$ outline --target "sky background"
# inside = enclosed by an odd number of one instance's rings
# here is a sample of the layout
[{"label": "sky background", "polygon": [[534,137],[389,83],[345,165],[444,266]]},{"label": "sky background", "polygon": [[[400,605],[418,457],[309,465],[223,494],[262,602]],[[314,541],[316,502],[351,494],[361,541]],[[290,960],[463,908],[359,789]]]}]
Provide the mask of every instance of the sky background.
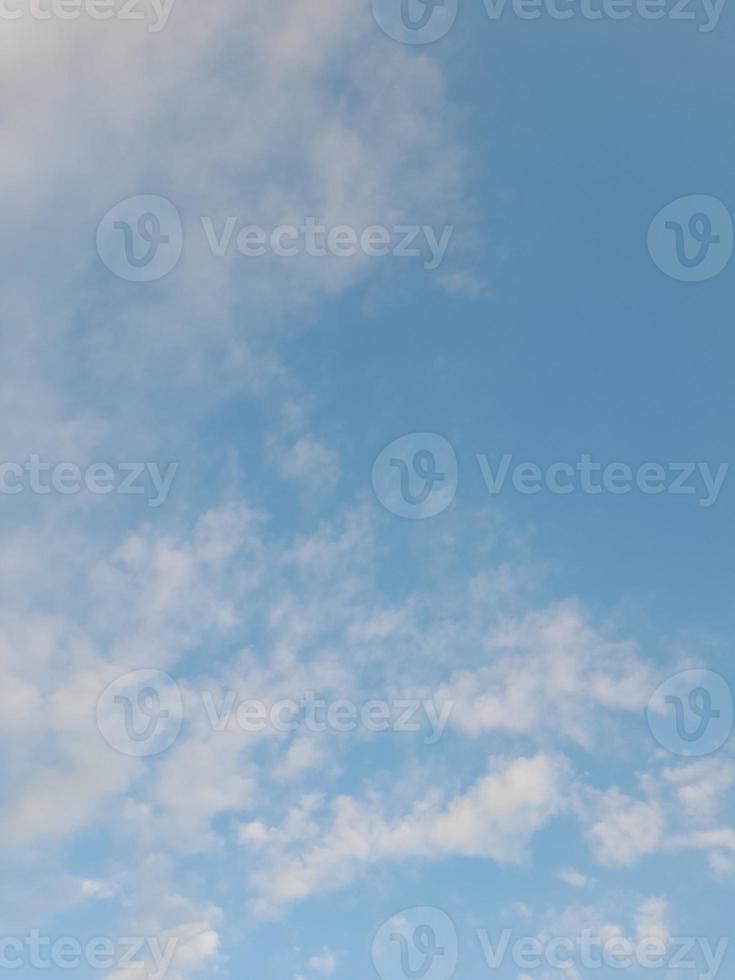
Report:
[{"label": "sky background", "polygon": [[[397,930],[434,922],[438,942],[460,941],[457,965],[437,955],[420,980],[616,976],[614,969],[487,967],[478,935],[579,936],[730,938],[735,859],[735,761],[730,733],[732,665],[735,476],[728,475],[712,507],[695,494],[519,494],[510,483],[489,495],[477,460],[576,464],[585,453],[602,464],[729,464],[732,458],[733,262],[705,282],[682,282],[662,272],[647,249],[648,226],[665,205],[689,195],[711,195],[735,215],[732,10],[707,34],[692,21],[518,19],[491,20],[480,0],[461,0],[454,26],[432,45],[403,45],[380,29],[368,0],[175,0],[163,29],[143,0],[144,20],[74,20],[0,19],[0,84],[3,138],[0,322],[0,462],[23,466],[33,454],[52,464],[177,464],[172,487],[158,508],[143,494],[0,493],[0,863],[0,939],[136,937],[177,941],[167,978],[410,980],[382,925],[407,909],[436,908],[451,919],[398,918]],[[439,268],[429,272],[418,257],[213,256],[200,218],[273,227],[314,217],[328,226],[452,225],[454,236]],[[202,711],[202,691],[219,703],[228,693],[267,704],[317,691],[328,701],[418,698],[452,706],[446,729],[432,745],[422,732],[243,732],[234,719],[218,733]],[[112,275],[95,248],[97,229],[114,206],[138,195],[160,195],[175,204],[183,226],[183,255],[167,276],[144,284]],[[458,461],[446,508],[431,518],[405,519],[382,505],[372,465],[387,446],[412,432],[442,436]],[[181,704],[181,730],[166,750],[131,758],[108,686],[141,669],[170,675]],[[689,669],[716,699],[715,741],[683,749],[671,712],[658,705],[658,742],[647,725],[647,707],[659,685]],[[154,968],[33,968],[26,958],[10,975],[154,980]],[[632,973],[682,978],[671,966]],[[686,977],[706,975],[701,954]]]}]

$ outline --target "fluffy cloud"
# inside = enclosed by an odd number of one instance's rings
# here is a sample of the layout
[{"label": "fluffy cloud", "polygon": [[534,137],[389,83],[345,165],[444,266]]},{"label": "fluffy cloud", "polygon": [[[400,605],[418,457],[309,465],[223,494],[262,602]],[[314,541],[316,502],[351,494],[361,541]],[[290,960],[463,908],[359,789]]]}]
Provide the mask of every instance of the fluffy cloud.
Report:
[{"label": "fluffy cloud", "polygon": [[584,888],[590,885],[592,881],[589,877],[571,868],[560,869],[557,874],[560,880],[575,888]]},{"label": "fluffy cloud", "polygon": [[612,866],[630,866],[643,856],[658,850],[664,839],[665,817],[661,807],[657,802],[635,800],[617,789],[612,789],[600,795],[597,806],[597,818],[589,829],[588,834],[598,859],[602,864]]},{"label": "fluffy cloud", "polygon": [[308,965],[311,970],[324,976],[330,976],[334,974],[337,966],[337,958],[334,952],[325,946],[321,952],[311,957],[308,962]]},{"label": "fluffy cloud", "polygon": [[159,935],[147,942],[154,949],[139,960],[136,964],[115,971],[107,976],[107,980],[162,980],[165,976],[169,980],[184,980],[192,974],[204,968],[212,969],[216,965],[219,949],[219,937],[216,931],[212,929],[204,922],[193,922],[182,924]]},{"label": "fluffy cloud", "polygon": [[[204,9],[194,0],[177,0],[164,31],[150,33],[145,22],[52,19],[41,25],[29,17],[5,22],[0,41],[0,85],[4,91],[23,91],[4,116],[3,270],[6,311],[0,331],[0,405],[15,424],[1,436],[3,457],[23,461],[29,453],[79,462],[105,452],[147,454],[174,443],[190,452],[192,431],[224,397],[243,391],[268,399],[277,417],[283,403],[308,399],[286,369],[280,342],[316,321],[324,298],[386,273],[386,265],[367,259],[213,257],[199,220],[208,215],[219,229],[230,216],[269,229],[313,216],[321,222],[358,227],[452,218],[462,194],[462,165],[440,69],[430,57],[402,49],[375,31],[368,7],[331,0],[282,0],[276,5],[228,0]],[[142,192],[165,194],[179,207],[185,227],[185,250],[179,267],[155,288],[136,292],[104,271],[93,247],[96,224],[114,203]],[[315,467],[333,481],[337,465],[331,450],[303,431],[282,461],[284,472],[295,479],[310,479]],[[55,149],[52,157],[37,152],[40,136]],[[109,391],[124,392],[126,397],[107,399]],[[177,404],[175,418],[165,407]]]},{"label": "fluffy cloud", "polygon": [[338,797],[329,808],[329,819],[323,828],[317,820],[320,800],[311,797],[290,813],[282,828],[268,828],[258,822],[244,825],[240,835],[243,845],[257,844],[257,850],[266,854],[266,866],[251,876],[251,883],[261,895],[260,910],[265,912],[273,905],[345,886],[364,868],[385,861],[399,862],[409,859],[436,860],[453,856],[468,856],[492,860],[499,863],[516,863],[525,859],[531,839],[550,819],[565,809],[569,774],[564,760],[547,755],[491,763],[487,773],[464,793],[446,801],[435,791],[415,801],[409,812],[398,816],[386,815],[379,799],[360,800],[345,796]]},{"label": "fluffy cloud", "polygon": [[567,739],[587,747],[593,744],[601,715],[599,711],[641,711],[654,687],[651,666],[641,659],[633,642],[609,639],[590,624],[578,602],[571,600],[530,614],[524,618],[502,621],[483,637],[483,646],[490,664],[477,669],[457,671],[449,683],[439,691],[438,698],[454,702],[453,722],[465,733],[476,736],[484,732],[522,733],[547,737],[550,732],[558,731]]},{"label": "fluffy cloud", "polygon": [[707,850],[711,867],[720,873],[731,870],[732,829],[721,824],[720,812],[728,800],[733,781],[731,761],[725,756],[648,770],[638,776],[639,796],[632,796],[615,787],[603,792],[583,786],[575,803],[585,828],[585,833],[599,862],[607,867],[630,867],[646,856],[660,852],[691,848]]}]

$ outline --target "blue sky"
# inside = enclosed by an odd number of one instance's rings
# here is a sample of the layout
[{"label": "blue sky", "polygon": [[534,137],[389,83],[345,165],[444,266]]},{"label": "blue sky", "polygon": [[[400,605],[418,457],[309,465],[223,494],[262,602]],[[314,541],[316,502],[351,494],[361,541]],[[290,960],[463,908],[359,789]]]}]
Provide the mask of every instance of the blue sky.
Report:
[{"label": "blue sky", "polygon": [[[710,31],[706,5],[689,4],[697,19],[652,19],[572,18],[491,16],[482,2],[460,0],[453,26],[431,44],[402,44],[378,26],[401,10],[397,0],[173,3],[169,9],[139,0],[134,20],[115,2],[111,19],[39,17],[30,3],[0,6],[0,85],[5,97],[2,357],[0,727],[0,965],[17,977],[196,980],[200,978],[443,980],[564,980],[621,974],[620,966],[548,962],[549,943],[589,935],[627,949],[627,973],[681,978],[676,944],[690,938],[689,978],[728,976],[735,954],[718,942],[729,940],[735,863],[733,705],[732,281],[727,217],[735,213],[732,43],[735,30],[726,4]],[[674,250],[674,229],[704,215],[723,267],[702,281],[688,281]],[[380,228],[388,254],[314,255],[300,229],[309,220],[359,239],[366,227]],[[612,481],[612,465],[628,492],[585,492],[578,469],[585,457]],[[33,938],[69,943],[78,965],[32,960]],[[302,704],[311,693],[334,712],[323,731],[309,724]],[[534,966],[509,951],[524,936],[543,952]],[[237,234],[252,225],[264,254],[244,255]],[[394,244],[412,228],[422,256],[400,256]],[[296,243],[296,255],[273,254],[274,228]],[[657,249],[649,250],[649,227],[670,204]],[[513,935],[497,967],[486,960],[507,929]],[[93,939],[110,946],[103,966],[89,960]],[[660,945],[657,968],[641,964],[646,942]],[[425,268],[444,229],[448,237],[435,269]],[[523,463],[539,491],[521,493]],[[641,491],[646,466],[661,492]],[[507,459],[498,493],[486,485]],[[553,493],[553,471],[571,490]]]}]

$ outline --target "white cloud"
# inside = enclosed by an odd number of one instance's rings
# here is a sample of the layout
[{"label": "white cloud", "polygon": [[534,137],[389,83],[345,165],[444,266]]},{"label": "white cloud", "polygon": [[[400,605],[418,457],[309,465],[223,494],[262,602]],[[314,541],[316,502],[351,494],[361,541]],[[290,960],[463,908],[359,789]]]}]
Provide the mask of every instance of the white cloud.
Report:
[{"label": "white cloud", "polygon": [[663,778],[673,789],[677,803],[684,809],[690,820],[697,823],[709,823],[715,820],[729,792],[735,783],[735,763],[730,759],[719,756],[701,760],[675,768],[669,768],[664,771]]},{"label": "white cloud", "polygon": [[727,872],[732,830],[719,824],[720,815],[733,783],[733,765],[729,758],[721,756],[692,762],[682,760],[680,765],[648,770],[637,777],[641,793],[638,799],[615,787],[602,792],[581,786],[575,805],[596,858],[602,865],[610,867],[630,867],[646,856],[659,852],[670,852],[691,847],[706,850],[711,867],[719,873]]},{"label": "white cloud", "polygon": [[[375,31],[369,8],[330,0],[284,0],[276,7],[251,0],[224,0],[204,12],[197,0],[177,0],[165,30],[151,35],[143,23],[53,20],[40,25],[29,17],[6,23],[0,39],[0,88],[27,93],[33,108],[16,100],[4,116],[3,262],[6,312],[0,332],[0,408],[14,423],[3,435],[2,457],[23,460],[29,452],[80,462],[100,453],[125,453],[130,446],[147,455],[175,444],[190,453],[192,433],[222,399],[244,390],[276,406],[306,397],[284,366],[282,342],[319,319],[322,301],[365,280],[386,281],[392,267],[371,258],[245,259],[237,254],[213,258],[199,220],[208,214],[219,228],[230,215],[270,229],[311,216],[327,224],[391,225],[451,215],[462,195],[462,162],[441,70],[434,59],[394,44]],[[153,293],[135,294],[104,271],[93,247],[95,226],[112,205],[135,194],[156,192],[170,197],[184,217],[185,246],[181,264]],[[333,482],[338,471],[333,450],[305,434],[288,448],[282,471],[293,479],[312,480],[317,472]],[[36,152],[40,136],[54,147],[53,159]],[[174,403],[178,409],[161,425],[162,410]],[[108,399],[109,391],[125,392],[125,398]]]},{"label": "white cloud", "polygon": [[615,939],[626,938],[632,949],[653,939],[667,943],[670,936],[668,922],[670,907],[667,900],[658,896],[638,897],[617,895],[614,899],[605,899],[589,906],[569,905],[560,910],[551,909],[546,912],[538,938],[545,944],[554,938],[562,937],[574,940],[585,933],[604,943]]},{"label": "white cloud", "polygon": [[669,940],[670,934],[668,923],[670,908],[669,902],[665,899],[660,897],[649,897],[641,902],[637,907],[635,913],[635,928],[637,940],[659,939],[665,943]]},{"label": "white cloud", "polygon": [[511,909],[513,913],[520,918],[529,919],[532,917],[532,910],[527,903],[521,901],[512,903]]},{"label": "white cloud", "polygon": [[92,898],[103,899],[114,897],[116,890],[114,885],[106,882],[90,879],[86,879],[81,882],[81,892],[83,896]]},{"label": "white cloud", "polygon": [[[409,812],[393,818],[382,814],[380,799],[362,801],[346,796],[337,797],[330,809],[330,820],[324,828],[315,819],[318,801],[311,797],[306,808],[292,813],[283,828],[268,830],[265,867],[251,875],[251,883],[262,896],[261,912],[280,903],[345,886],[364,868],[380,862],[419,858],[425,861],[460,855],[494,860],[499,863],[519,863],[526,858],[530,841],[536,832],[565,808],[568,776],[566,763],[557,757],[539,756],[492,763],[485,775],[464,793],[446,801],[434,791],[415,801]],[[240,839],[251,840],[253,834],[246,830]]]},{"label": "white cloud", "polygon": [[592,879],[572,868],[560,869],[557,873],[558,878],[572,887],[581,889],[587,887],[592,883]]},{"label": "white cloud", "polygon": [[718,875],[729,876],[735,873],[735,830],[731,827],[719,827],[711,830],[695,832],[677,839],[676,844],[682,847],[690,847],[706,851],[709,865],[713,872]]},{"label": "white cloud", "polygon": [[530,734],[539,737],[557,730],[566,738],[587,747],[592,746],[602,711],[634,711],[642,709],[655,685],[650,666],[640,658],[633,642],[608,639],[589,624],[580,603],[568,600],[517,620],[507,620],[484,636],[484,646],[491,664],[477,669],[456,671],[448,685],[440,689],[439,698],[454,701],[453,723],[470,736],[495,731]]},{"label": "white cloud", "polygon": [[216,963],[218,957],[220,940],[217,932],[204,922],[185,923],[161,933],[148,943],[154,947],[141,957],[138,964],[116,970],[107,976],[106,980],[184,980],[204,968],[212,968]]},{"label": "white cloud", "polygon": [[597,800],[596,817],[588,830],[588,836],[593,846],[597,858],[602,865],[629,867],[643,856],[654,852],[664,843],[665,819],[663,810],[657,802],[638,801],[615,788],[601,794]]},{"label": "white cloud", "polygon": [[285,477],[301,483],[307,488],[313,491],[333,488],[339,478],[339,464],[337,454],[317,441],[307,438],[301,438],[292,444],[280,447],[275,454],[275,462],[280,473]]},{"label": "white cloud", "polygon": [[333,975],[337,966],[337,958],[335,953],[326,946],[325,946],[320,953],[313,956],[309,959],[308,964],[309,968],[315,972],[328,977]]}]

